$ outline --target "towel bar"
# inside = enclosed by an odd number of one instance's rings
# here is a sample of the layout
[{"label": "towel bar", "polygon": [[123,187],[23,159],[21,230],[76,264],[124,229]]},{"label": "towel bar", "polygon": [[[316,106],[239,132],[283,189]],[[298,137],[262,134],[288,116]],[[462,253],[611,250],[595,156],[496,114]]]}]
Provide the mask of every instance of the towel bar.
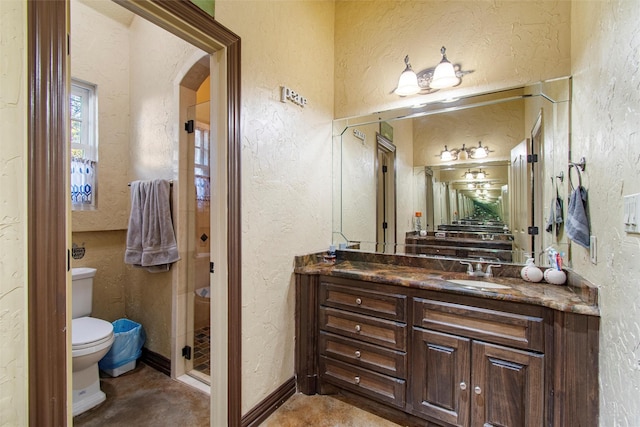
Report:
[{"label": "towel bar", "polygon": [[[173,186],[173,182],[171,179],[169,182],[170,186]],[[130,181],[127,185],[130,187],[131,186],[131,182]]]}]

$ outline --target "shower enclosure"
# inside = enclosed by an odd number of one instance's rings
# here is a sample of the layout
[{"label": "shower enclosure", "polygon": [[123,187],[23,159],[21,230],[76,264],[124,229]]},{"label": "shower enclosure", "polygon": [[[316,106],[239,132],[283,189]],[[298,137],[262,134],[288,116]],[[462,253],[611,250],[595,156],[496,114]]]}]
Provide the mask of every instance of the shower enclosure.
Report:
[{"label": "shower enclosure", "polygon": [[211,142],[210,115],[210,102],[202,102],[188,108],[187,113],[188,120],[186,127],[189,134],[188,165],[188,191],[187,196],[188,216],[188,263],[187,272],[188,300],[187,321],[193,328],[193,333],[190,337],[191,359],[187,358],[187,372],[192,376],[208,384],[210,383],[210,324],[211,320],[210,299],[210,241],[211,237],[210,216],[210,146]]}]

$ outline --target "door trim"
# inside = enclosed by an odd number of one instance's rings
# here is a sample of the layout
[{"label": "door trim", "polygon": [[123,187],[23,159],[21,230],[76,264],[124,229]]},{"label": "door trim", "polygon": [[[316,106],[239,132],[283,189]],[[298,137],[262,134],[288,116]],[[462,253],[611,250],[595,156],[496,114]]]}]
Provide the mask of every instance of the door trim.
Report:
[{"label": "door trim", "polygon": [[[69,265],[68,252],[70,238],[67,191],[60,183],[68,182],[67,173],[69,159],[67,122],[69,73],[67,44],[68,0],[29,0],[27,6],[29,96],[28,119],[28,268],[29,378],[29,425],[66,425],[68,400],[67,383],[67,285]],[[228,426],[241,426],[241,358],[236,356],[241,354],[241,284],[240,101],[241,39],[189,1],[143,0],[116,0],[122,5],[172,33],[211,53],[211,42],[225,49],[227,60],[228,235],[228,391]]]},{"label": "door trim", "polygon": [[67,126],[68,102],[68,63],[66,30],[67,9],[65,0],[44,1],[31,0],[27,3],[28,73],[28,166],[27,199],[28,293],[28,322],[29,424],[35,426],[67,425],[67,371],[67,341],[66,324],[68,253],[67,206],[67,186],[60,184],[69,182],[67,176],[69,151]]}]

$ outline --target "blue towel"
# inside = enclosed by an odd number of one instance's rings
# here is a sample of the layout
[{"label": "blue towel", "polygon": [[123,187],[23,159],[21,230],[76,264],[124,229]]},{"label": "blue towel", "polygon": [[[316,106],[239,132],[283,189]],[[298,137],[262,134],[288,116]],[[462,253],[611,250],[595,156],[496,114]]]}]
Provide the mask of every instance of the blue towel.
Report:
[{"label": "blue towel", "polygon": [[590,246],[590,233],[589,222],[587,214],[587,191],[582,186],[578,186],[572,193],[570,197],[566,221],[565,222],[565,226],[568,237],[573,241],[582,246],[588,249]]},{"label": "blue towel", "polygon": [[560,231],[560,227],[563,222],[563,203],[562,199],[558,195],[552,200],[550,208],[549,217],[545,228],[547,232],[552,232],[555,225],[555,233],[557,237]]}]

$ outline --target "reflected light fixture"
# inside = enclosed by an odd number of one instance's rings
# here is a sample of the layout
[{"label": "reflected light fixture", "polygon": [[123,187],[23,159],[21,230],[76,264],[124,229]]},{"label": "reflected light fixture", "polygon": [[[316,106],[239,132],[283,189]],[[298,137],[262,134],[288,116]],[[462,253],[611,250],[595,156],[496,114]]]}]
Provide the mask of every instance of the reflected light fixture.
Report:
[{"label": "reflected light fixture", "polygon": [[448,149],[447,145],[444,146],[444,150],[442,150],[438,156],[442,162],[443,161],[467,160],[472,156],[464,143],[460,149],[454,149],[456,148]]},{"label": "reflected light fixture", "polygon": [[471,150],[471,157],[475,159],[482,159],[487,157],[490,151],[487,146],[482,146],[482,142],[480,140],[477,147],[473,147],[469,150]]},{"label": "reflected light fixture", "polygon": [[443,45],[441,49],[442,58],[441,62],[436,67],[434,71],[432,80],[430,84],[430,88],[439,89],[446,88],[455,86],[461,82],[460,78],[456,74],[453,64],[446,58],[446,49]]},{"label": "reflected light fixture", "polygon": [[469,156],[469,153],[464,143],[458,153],[458,160],[468,160]]},{"label": "reflected light fixture", "polygon": [[[481,169],[477,171],[471,171],[469,168],[463,175],[463,177],[467,180],[484,180],[488,174]],[[486,185],[485,183],[485,187],[486,189]]]},{"label": "reflected light fixture", "polygon": [[450,161],[455,160],[458,158],[457,154],[457,150],[449,150],[445,144],[443,152],[442,150],[440,156],[440,160],[443,161]]},{"label": "reflected light fixture", "polygon": [[394,92],[398,95],[403,96],[407,96],[417,94],[421,89],[418,84],[417,75],[413,70],[410,64],[408,55],[406,55],[404,60],[406,65],[405,69],[402,73],[399,79],[397,87]]}]

